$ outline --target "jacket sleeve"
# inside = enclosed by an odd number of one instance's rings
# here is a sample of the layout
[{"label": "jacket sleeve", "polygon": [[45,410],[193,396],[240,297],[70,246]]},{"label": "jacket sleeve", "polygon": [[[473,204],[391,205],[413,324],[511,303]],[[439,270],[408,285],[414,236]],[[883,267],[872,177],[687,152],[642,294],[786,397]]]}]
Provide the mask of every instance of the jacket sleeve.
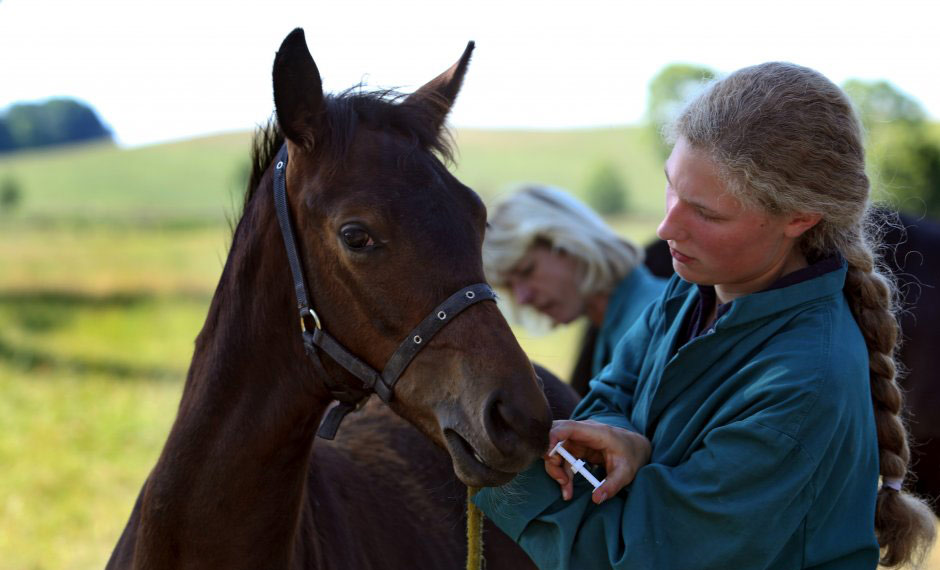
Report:
[{"label": "jacket sleeve", "polygon": [[640,469],[634,482],[623,491],[598,507],[590,501],[591,487],[577,478],[573,500],[561,501],[557,484],[546,475],[540,462],[526,473],[526,478],[519,484],[478,494],[481,510],[526,551],[540,569],[733,568],[765,568],[783,554],[799,556],[799,546],[786,545],[786,537],[793,536],[804,518],[815,493],[810,483],[815,463],[800,444],[786,434],[748,420],[711,430],[702,447],[676,467],[652,463]]},{"label": "jacket sleeve", "polygon": [[590,390],[581,401],[572,414],[573,419],[590,419],[634,431],[638,431],[629,419],[632,409],[642,361],[647,352],[651,339],[651,321],[659,304],[653,303],[646,308],[617,344],[611,361],[590,384]]}]

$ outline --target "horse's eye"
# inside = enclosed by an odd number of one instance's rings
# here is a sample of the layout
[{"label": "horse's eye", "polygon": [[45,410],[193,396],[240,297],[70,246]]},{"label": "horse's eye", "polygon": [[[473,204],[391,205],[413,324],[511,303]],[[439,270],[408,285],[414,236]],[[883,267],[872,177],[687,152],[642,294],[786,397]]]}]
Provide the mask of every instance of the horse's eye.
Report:
[{"label": "horse's eye", "polygon": [[345,244],[350,248],[354,250],[359,250],[367,248],[374,245],[374,241],[367,231],[361,227],[356,225],[345,225],[340,232],[341,236]]}]

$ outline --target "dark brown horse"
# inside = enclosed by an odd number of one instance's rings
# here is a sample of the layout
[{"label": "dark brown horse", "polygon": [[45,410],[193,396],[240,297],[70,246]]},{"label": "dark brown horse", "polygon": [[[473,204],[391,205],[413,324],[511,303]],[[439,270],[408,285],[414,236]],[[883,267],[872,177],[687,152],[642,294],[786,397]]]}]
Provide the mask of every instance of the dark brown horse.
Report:
[{"label": "dark brown horse", "polygon": [[[273,79],[278,128],[256,142],[251,189],[204,326],[197,341],[177,417],[158,462],[147,479],[108,568],[459,568],[465,557],[463,513],[466,487],[503,484],[544,452],[552,415],[533,369],[493,302],[475,302],[435,334],[404,370],[387,405],[374,402],[347,419],[334,442],[314,441],[318,425],[338,393],[354,400],[369,396],[363,382],[325,353],[309,359],[300,335],[294,281],[274,208],[275,169],[286,168],[286,196],[304,278],[323,329],[370,368],[381,370],[408,332],[454,292],[483,280],[481,248],[486,216],[481,199],[452,176],[438,157],[449,153],[441,128],[467,69],[472,43],[456,65],[405,99],[354,92],[327,97],[300,29],[288,35],[274,59]],[[489,568],[525,566],[525,556],[503,536],[489,534],[492,547]],[[288,159],[270,165],[285,139]],[[567,411],[574,400],[559,390]]]},{"label": "dark brown horse", "polygon": [[902,342],[898,356],[903,372],[901,382],[905,392],[906,417],[912,440],[912,462],[913,480],[908,482],[911,490],[930,499],[935,512],[940,516],[940,349],[940,238],[940,225],[937,221],[902,213],[889,226],[882,240],[887,246],[884,257],[886,265],[895,275],[900,293],[902,310],[900,318]]}]

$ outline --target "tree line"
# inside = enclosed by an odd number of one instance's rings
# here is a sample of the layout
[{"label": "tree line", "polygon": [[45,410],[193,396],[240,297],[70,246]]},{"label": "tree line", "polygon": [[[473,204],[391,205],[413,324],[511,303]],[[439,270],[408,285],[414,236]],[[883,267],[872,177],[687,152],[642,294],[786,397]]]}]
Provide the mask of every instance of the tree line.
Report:
[{"label": "tree line", "polygon": [[6,153],[18,150],[47,147],[71,143],[98,140],[112,140],[112,133],[101,121],[93,109],[87,105],[72,99],[58,98],[39,103],[19,103],[12,106],[0,116],[0,153]]}]

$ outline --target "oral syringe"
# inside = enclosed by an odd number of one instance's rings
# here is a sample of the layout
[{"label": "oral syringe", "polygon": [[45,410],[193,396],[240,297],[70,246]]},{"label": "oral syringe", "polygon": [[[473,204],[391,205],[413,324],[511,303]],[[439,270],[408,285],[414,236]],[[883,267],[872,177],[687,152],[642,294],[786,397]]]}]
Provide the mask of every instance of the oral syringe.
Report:
[{"label": "oral syringe", "polygon": [[595,490],[602,485],[605,480],[599,481],[596,478],[585,466],[585,461],[576,458],[569,453],[562,445],[564,441],[559,441],[549,454],[550,456],[559,453],[571,466],[573,471],[578,473],[592,484]]}]

